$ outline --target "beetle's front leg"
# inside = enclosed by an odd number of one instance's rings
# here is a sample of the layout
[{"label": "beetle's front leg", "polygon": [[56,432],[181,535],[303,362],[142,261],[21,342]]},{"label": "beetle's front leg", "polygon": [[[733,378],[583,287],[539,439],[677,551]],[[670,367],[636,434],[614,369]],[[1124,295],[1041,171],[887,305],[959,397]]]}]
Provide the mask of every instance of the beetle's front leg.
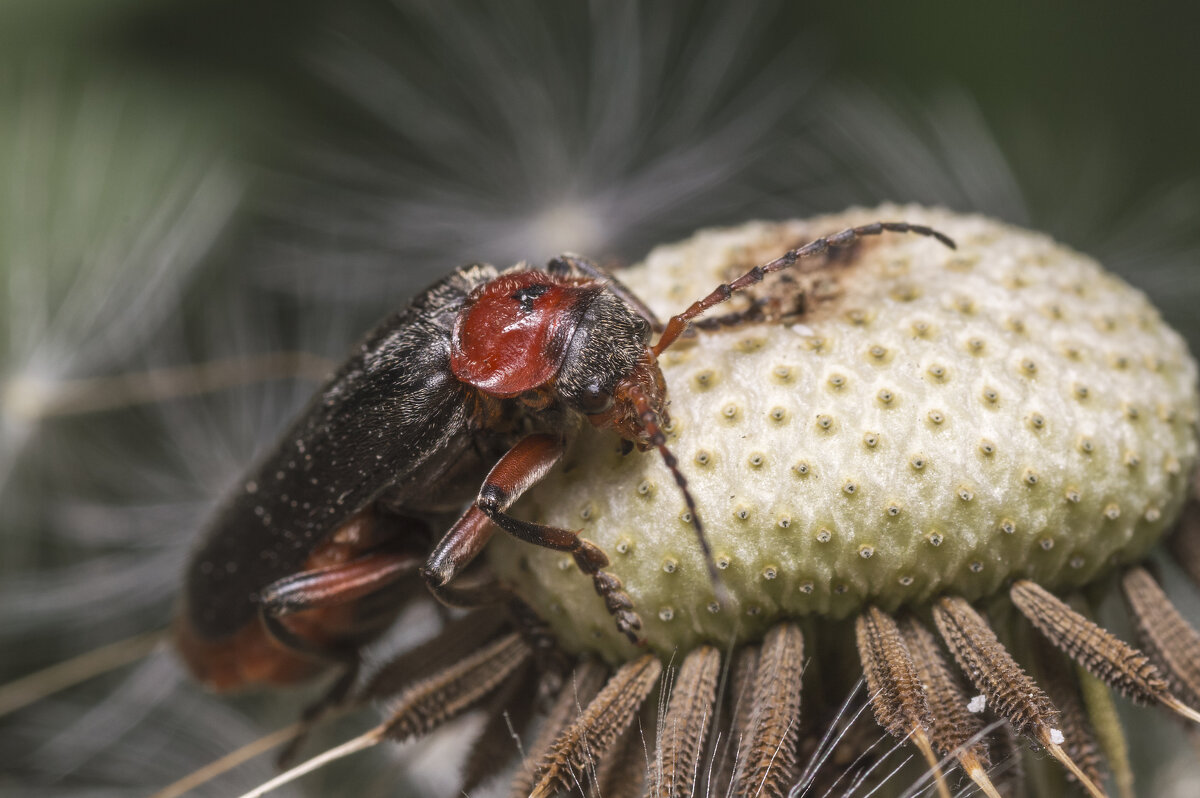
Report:
[{"label": "beetle's front leg", "polygon": [[599,547],[572,531],[525,521],[507,514],[508,508],[529,488],[542,479],[564,453],[564,442],[554,435],[534,434],[523,438],[498,461],[487,476],[475,502],[439,543],[423,569],[425,577],[435,591],[441,588],[483,548],[493,531],[487,520],[521,540],[555,550],[571,553],[582,572],[591,576],[596,590],[615,619],[619,630],[635,643],[641,642],[638,632],[641,622],[619,578],[603,570],[609,563],[608,557]]}]

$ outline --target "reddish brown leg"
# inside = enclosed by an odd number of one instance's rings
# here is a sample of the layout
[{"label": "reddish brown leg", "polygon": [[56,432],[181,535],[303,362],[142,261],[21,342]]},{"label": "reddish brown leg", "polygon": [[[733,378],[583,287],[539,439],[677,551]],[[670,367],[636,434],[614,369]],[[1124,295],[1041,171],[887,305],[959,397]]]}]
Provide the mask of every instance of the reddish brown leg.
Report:
[{"label": "reddish brown leg", "polygon": [[305,739],[309,728],[325,711],[343,703],[356,681],[361,663],[357,646],[352,643],[313,639],[290,628],[281,618],[296,613],[344,608],[357,601],[388,586],[415,569],[420,561],[416,554],[381,551],[362,555],[346,562],[307,570],[281,579],[266,587],[260,594],[260,617],[267,632],[284,646],[307,656],[341,665],[343,670],[325,694],[305,708],[300,717],[303,728],[282,751],[277,760],[281,766],[291,760]]},{"label": "reddish brown leg", "polygon": [[633,610],[633,604],[617,577],[602,570],[609,562],[607,555],[598,547],[572,531],[524,521],[507,514],[508,508],[530,487],[540,481],[563,454],[565,444],[554,435],[537,434],[524,437],[498,461],[486,478],[473,507],[466,512],[437,546],[423,569],[424,576],[436,594],[483,548],[491,534],[490,527],[479,518],[479,513],[508,533],[521,540],[551,549],[570,553],[581,570],[592,577],[595,588],[616,620],[618,629],[633,641],[639,643],[640,619]]},{"label": "reddish brown leg", "polygon": [[295,735],[281,750],[276,757],[276,765],[281,769],[286,769],[294,762],[297,753],[306,741],[311,730],[326,712],[343,704],[348,697],[357,680],[361,667],[361,661],[356,652],[352,659],[346,662],[345,666],[337,678],[324,694],[305,706],[298,719],[300,726]]},{"label": "reddish brown leg", "polygon": [[415,569],[420,559],[412,553],[377,552],[357,557],[347,562],[308,570],[281,579],[264,588],[260,595],[259,614],[265,628],[274,639],[286,647],[308,657],[345,666],[347,672],[338,682],[333,691],[309,710],[315,714],[317,707],[339,702],[353,681],[359,662],[357,644],[325,639],[320,614],[315,619],[319,632],[314,635],[310,626],[307,633],[294,630],[281,619],[296,612],[345,609],[355,601],[384,588]]},{"label": "reddish brown leg", "polygon": [[472,505],[455,523],[443,537],[420,570],[430,590],[441,603],[451,608],[470,609],[506,602],[514,598],[513,593],[494,579],[479,580],[449,584],[478,554],[490,539],[496,529],[494,523],[476,506]]},{"label": "reddish brown leg", "polygon": [[263,613],[277,618],[293,613],[348,604],[385,587],[416,568],[420,561],[418,556],[411,553],[377,552],[357,557],[347,562],[300,572],[276,581],[260,592]]},{"label": "reddish brown leg", "polygon": [[[490,539],[496,528],[490,519],[474,503],[455,523],[439,542],[421,569],[422,574],[435,596],[441,598],[448,583],[468,565],[479,554]],[[457,601],[449,603],[457,607]]]}]

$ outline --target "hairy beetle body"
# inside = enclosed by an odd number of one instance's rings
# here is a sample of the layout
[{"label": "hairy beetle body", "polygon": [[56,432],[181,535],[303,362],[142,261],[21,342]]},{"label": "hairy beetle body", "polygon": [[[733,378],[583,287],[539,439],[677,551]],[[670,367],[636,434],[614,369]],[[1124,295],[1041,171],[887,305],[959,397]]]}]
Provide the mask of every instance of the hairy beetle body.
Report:
[{"label": "hairy beetle body", "polygon": [[636,372],[659,406],[664,392],[655,368],[645,376],[635,368],[646,351],[649,324],[597,279],[576,273],[575,261],[564,261],[556,275],[519,266],[502,275],[489,265],[464,266],[420,294],[404,310],[380,324],[321,389],[276,445],[245,477],[211,522],[190,562],[176,639],[187,663],[201,679],[220,689],[256,682],[288,682],[308,677],[329,659],[354,664],[358,647],[377,633],[398,608],[385,589],[431,554],[431,526],[462,505],[495,463],[503,479],[484,483],[477,502],[431,556],[425,576],[434,588],[443,588],[486,542],[496,523],[522,537],[575,552],[616,614],[631,609],[620,597],[620,583],[603,578],[604,554],[565,531],[532,528],[506,518],[507,505],[556,460],[582,414],[623,429],[641,446],[648,442],[635,413],[613,407],[618,382]]}]

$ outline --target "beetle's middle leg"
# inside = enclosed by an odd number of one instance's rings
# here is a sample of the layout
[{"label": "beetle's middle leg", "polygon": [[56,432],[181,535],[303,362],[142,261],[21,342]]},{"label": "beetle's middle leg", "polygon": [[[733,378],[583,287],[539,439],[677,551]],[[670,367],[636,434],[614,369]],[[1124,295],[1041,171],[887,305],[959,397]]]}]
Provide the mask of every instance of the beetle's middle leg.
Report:
[{"label": "beetle's middle leg", "polygon": [[507,510],[524,492],[543,478],[564,454],[564,443],[559,437],[546,434],[533,434],[522,439],[499,460],[487,476],[475,502],[438,544],[423,569],[426,580],[436,592],[449,582],[485,545],[491,534],[490,524],[482,523],[485,518],[518,539],[555,550],[570,553],[581,570],[592,578],[596,590],[615,619],[618,629],[635,643],[640,643],[641,621],[619,578],[603,570],[610,562],[602,549],[572,531],[525,521],[507,514]]}]

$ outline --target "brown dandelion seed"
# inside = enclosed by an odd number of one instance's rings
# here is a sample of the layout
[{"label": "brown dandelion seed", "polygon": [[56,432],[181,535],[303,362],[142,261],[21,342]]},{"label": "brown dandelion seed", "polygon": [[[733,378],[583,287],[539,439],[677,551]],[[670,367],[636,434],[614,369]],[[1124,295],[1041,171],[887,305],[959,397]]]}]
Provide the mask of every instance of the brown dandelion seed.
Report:
[{"label": "brown dandelion seed", "polygon": [[559,688],[558,695],[524,761],[515,775],[509,794],[510,798],[527,798],[533,788],[537,767],[549,754],[551,747],[596,695],[604,684],[606,669],[595,660],[586,660],[578,665],[568,681]]},{"label": "brown dandelion seed", "polygon": [[645,741],[642,731],[638,724],[631,724],[622,733],[611,751],[597,761],[595,767],[593,795],[597,798],[642,798],[647,772]]},{"label": "brown dandelion seed", "polygon": [[1194,721],[1200,722],[1200,714],[1184,704],[1172,695],[1159,671],[1145,654],[1120,640],[1036,584],[1023,579],[1012,586],[1011,593],[1014,603],[1039,631],[1082,666],[1116,690],[1136,701],[1161,704]]},{"label": "brown dandelion seed", "polygon": [[731,792],[741,798],[785,793],[794,776],[799,723],[803,653],[803,637],[795,624],[785,622],[776,625],[767,633],[761,646],[754,681],[754,699],[748,735],[743,742],[743,755]]},{"label": "brown dandelion seed", "polygon": [[533,698],[536,688],[536,673],[527,663],[519,674],[498,690],[486,706],[487,721],[472,745],[463,771],[462,792],[469,794],[500,772],[511,758],[514,732],[519,733],[526,728],[532,717],[535,704]]},{"label": "brown dandelion seed", "polygon": [[932,724],[932,717],[922,682],[896,623],[891,617],[872,605],[855,619],[856,642],[874,713],[877,720],[893,737],[912,740],[925,758],[934,774],[939,795],[943,798],[949,798],[950,792],[932,748],[928,732]]},{"label": "brown dandelion seed", "polygon": [[1073,774],[1094,798],[1103,798],[1104,794],[1087,776],[1062,748],[1063,737],[1059,712],[1048,697],[1024,671],[1001,644],[987,622],[961,597],[943,597],[933,607],[935,623],[959,664],[975,686],[987,697],[988,704],[1011,724],[1018,733],[1034,740],[1043,746]]},{"label": "brown dandelion seed", "polygon": [[383,733],[392,740],[401,741],[427,733],[467,710],[502,684],[522,665],[528,660],[532,652],[516,632],[502,637],[436,674],[414,683],[402,692],[388,719],[383,725]]},{"label": "brown dandelion seed", "polygon": [[[716,759],[709,781],[710,785],[727,786],[731,783],[735,768],[740,760],[741,751],[750,738],[750,729],[755,702],[754,687],[760,649],[752,644],[739,649],[734,655],[729,681],[728,700],[732,716],[725,744]],[[721,793],[725,795],[728,791],[722,788]]]},{"label": "brown dandelion seed", "polygon": [[655,777],[656,783],[648,794],[656,798],[686,798],[694,794],[699,771],[703,745],[712,722],[718,679],[720,674],[721,658],[719,651],[711,646],[703,646],[688,654],[679,670],[669,701],[669,707],[660,728]]},{"label": "brown dandelion seed", "polygon": [[1200,701],[1200,636],[1176,609],[1151,575],[1140,566],[1129,570],[1122,579],[1123,591],[1143,642],[1162,668],[1170,683],[1192,702]]},{"label": "brown dandelion seed", "polygon": [[365,702],[393,697],[418,680],[423,679],[453,666],[478,649],[481,643],[491,640],[505,624],[505,614],[489,610],[479,610],[450,623],[433,638],[392,659],[379,668],[367,681],[359,693],[358,700]]},{"label": "brown dandelion seed", "polygon": [[537,783],[530,793],[530,798],[546,798],[562,788],[569,788],[584,780],[598,762],[604,758],[630,724],[657,682],[662,668],[660,661],[653,654],[647,654],[619,668],[578,719],[563,731],[547,753],[537,770]]},{"label": "brown dandelion seed", "polygon": [[1079,690],[1073,667],[1043,638],[1036,641],[1033,652],[1041,684],[1060,712],[1062,732],[1065,738],[1064,749],[1091,781],[1097,784],[1103,784],[1106,769],[1105,764]]},{"label": "brown dandelion seed", "polygon": [[999,794],[986,773],[990,763],[986,744],[980,737],[983,725],[978,715],[966,711],[969,700],[946,663],[932,633],[916,617],[908,617],[901,628],[904,640],[925,691],[930,713],[930,738],[935,748],[942,754],[956,756],[965,771],[989,798],[999,798]]}]

